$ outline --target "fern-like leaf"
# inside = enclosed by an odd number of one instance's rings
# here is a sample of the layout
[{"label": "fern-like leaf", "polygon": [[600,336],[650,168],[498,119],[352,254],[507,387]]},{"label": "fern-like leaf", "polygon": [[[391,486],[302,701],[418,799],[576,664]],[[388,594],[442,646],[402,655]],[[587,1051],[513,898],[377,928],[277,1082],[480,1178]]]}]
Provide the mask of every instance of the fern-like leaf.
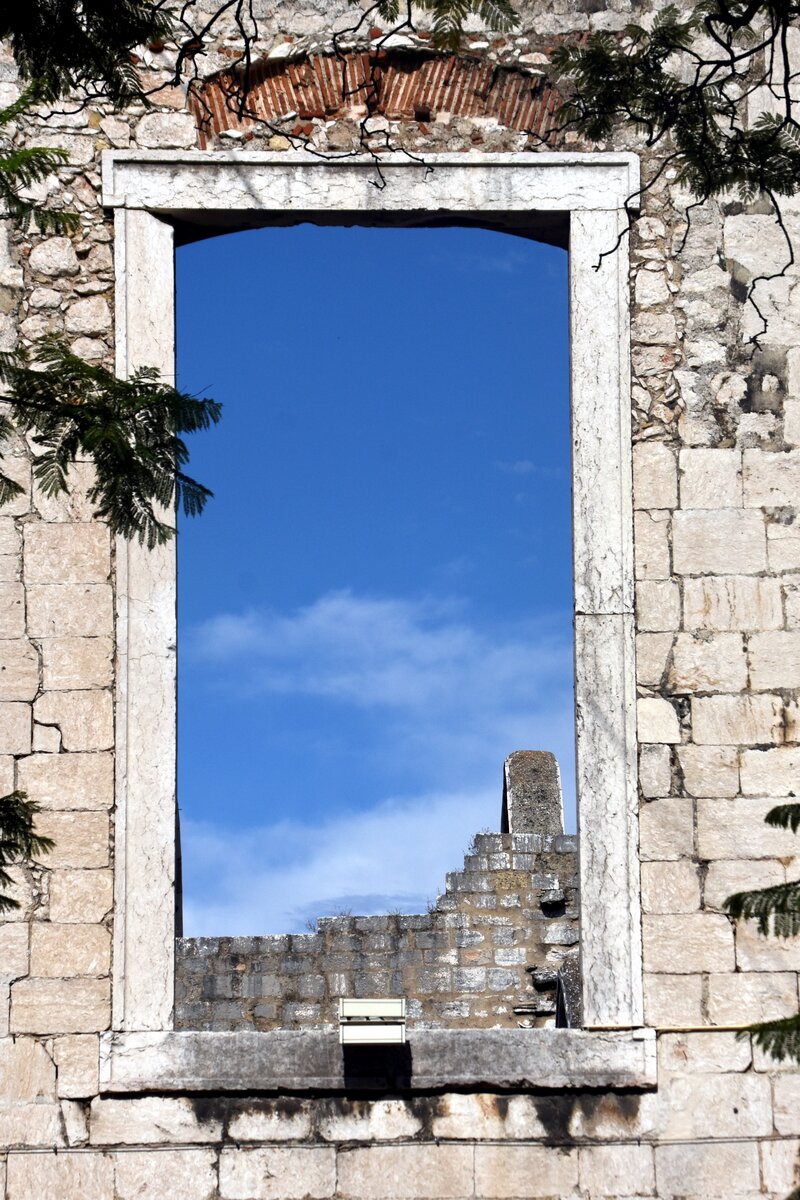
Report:
[{"label": "fern-like leaf", "polygon": [[[34,801],[29,800],[25,792],[16,790],[0,798],[0,888],[6,889],[13,884],[13,878],[6,868],[14,862],[43,856],[53,849],[54,841],[35,832],[35,818],[40,809]],[[4,890],[0,892],[0,913],[20,908],[18,901]]]}]

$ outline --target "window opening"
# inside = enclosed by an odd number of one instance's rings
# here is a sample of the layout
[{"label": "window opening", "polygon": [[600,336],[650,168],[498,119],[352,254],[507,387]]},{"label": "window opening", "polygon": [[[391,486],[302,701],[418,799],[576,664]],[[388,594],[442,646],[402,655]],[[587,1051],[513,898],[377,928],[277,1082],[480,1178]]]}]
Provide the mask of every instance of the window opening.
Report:
[{"label": "window opening", "polygon": [[[572,841],[558,847],[569,857],[535,860],[552,884],[531,892],[532,847],[499,839],[502,760],[515,749],[554,751],[561,767],[568,831],[575,828],[568,333],[566,252],[556,247],[481,228],[370,229],[305,226],[250,231],[184,246],[177,253],[178,373],[181,387],[210,393],[225,403],[223,425],[193,446],[192,471],[217,494],[201,522],[183,523],[179,543],[179,793],[183,841],[184,933],[178,968],[178,1016],[217,1027],[243,973],[223,966],[234,934],[238,954],[308,950],[317,916],[327,936],[353,937],[354,918],[372,918],[373,952],[404,940],[415,947],[339,984],[346,990],[408,989],[415,975],[384,977],[400,961],[428,964],[445,994],[438,1016],[498,1020],[482,993],[524,991],[505,1006],[509,1025],[539,1023],[555,1011],[555,975],[566,950],[532,952],[530,902],[567,946],[578,942]],[[404,930],[401,913],[430,918],[438,904],[455,928],[462,890],[477,887],[493,926],[463,934],[476,945],[449,974],[431,952],[446,929]],[[250,1019],[260,1007],[262,1026],[324,1021],[328,986],[310,955],[304,983],[281,1005],[263,975],[251,980]],[[213,978],[187,983],[180,970],[201,935],[221,938]],[[241,935],[299,934],[292,943],[267,937],[248,948]],[[497,871],[504,863],[517,874],[498,891]]]}]

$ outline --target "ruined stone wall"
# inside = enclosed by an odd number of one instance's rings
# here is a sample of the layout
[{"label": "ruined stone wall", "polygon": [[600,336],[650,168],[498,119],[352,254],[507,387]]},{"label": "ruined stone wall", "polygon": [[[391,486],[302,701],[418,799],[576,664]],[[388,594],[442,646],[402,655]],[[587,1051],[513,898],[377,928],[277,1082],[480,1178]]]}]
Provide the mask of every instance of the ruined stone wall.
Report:
[{"label": "ruined stone wall", "polygon": [[[114,796],[114,549],[83,497],[90,469],[79,463],[74,495],[56,503],[32,487],[27,446],[17,443],[4,468],[23,485],[23,495],[0,512],[0,785],[24,787],[43,807],[41,828],[57,845],[43,866],[15,870],[22,908],[0,922],[0,1195],[5,1200],[147,1200],[275,1200],[279,1198],[642,1197],[780,1200],[800,1179],[800,1075],[792,1064],[775,1064],[729,1031],[734,1024],[797,1012],[800,943],[761,940],[746,924],[735,929],[721,908],[727,893],[798,877],[797,842],[761,820],[769,807],[798,790],[797,704],[800,693],[800,354],[797,266],[760,287],[768,327],[753,358],[743,346],[759,319],[743,301],[743,283],[785,261],[780,232],[761,202],[715,201],[694,212],[686,232],[685,195],[668,169],[648,193],[631,236],[633,317],[631,432],[634,448],[640,833],[646,1024],[658,1036],[657,1082],[554,1086],[509,1079],[492,1090],[483,1082],[368,1098],[345,1093],[230,1096],[164,1077],[144,1095],[111,1095],[99,1079],[101,1037],[110,1027]],[[165,89],[151,111],[112,112],[92,105],[18,128],[19,143],[63,145],[71,160],[41,191],[80,212],[81,230],[70,238],[46,238],[0,221],[0,349],[29,344],[46,331],[64,333],[79,355],[114,364],[113,222],[98,204],[100,153],[109,146],[172,149],[288,148],[300,136],[317,148],[354,146],[364,114],[309,109],[270,117],[270,125],[199,129],[182,89]],[[458,103],[439,85],[430,94],[367,118],[376,150],[389,138],[413,151],[537,151],[539,145],[511,114]],[[647,5],[591,0],[588,13],[555,1],[524,5],[521,32],[502,39],[476,25],[468,52],[480,62],[518,70],[536,87],[558,36],[647,18]],[[257,4],[264,51],[284,55],[330,49],[324,30],[352,19],[344,4]],[[0,104],[19,94],[12,62],[0,57]],[[625,132],[615,146],[640,151],[645,179],[652,179],[659,162]],[[202,69],[223,69],[229,62],[225,34],[210,50]],[[142,62],[156,80],[169,52],[142,51]],[[792,204],[786,208],[795,238],[800,226]]]},{"label": "ruined stone wall", "polygon": [[450,873],[445,892],[427,914],[320,918],[314,933],[267,937],[179,939],[176,967],[176,1028],[204,1030],[338,1028],[338,997],[406,996],[408,1028],[533,1027],[555,1019],[557,973],[578,941],[577,867],[574,836],[524,834],[478,834],[474,853],[466,857],[463,871]]}]

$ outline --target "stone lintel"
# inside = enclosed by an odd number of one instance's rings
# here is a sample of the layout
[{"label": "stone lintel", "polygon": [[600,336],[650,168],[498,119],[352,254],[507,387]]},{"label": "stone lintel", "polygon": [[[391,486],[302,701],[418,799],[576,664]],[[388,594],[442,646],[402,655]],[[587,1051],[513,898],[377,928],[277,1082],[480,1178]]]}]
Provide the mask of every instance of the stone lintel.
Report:
[{"label": "stone lintel", "polygon": [[388,1090],[427,1091],[465,1088],[512,1089],[624,1088],[651,1089],[657,1085],[654,1031],[474,1030],[458,1031],[412,1031],[405,1047],[356,1047],[360,1054],[345,1057],[336,1032],[153,1032],[105,1034],[102,1039],[100,1093],[108,1094],[155,1092],[298,1092],[356,1090],[383,1092]]}]

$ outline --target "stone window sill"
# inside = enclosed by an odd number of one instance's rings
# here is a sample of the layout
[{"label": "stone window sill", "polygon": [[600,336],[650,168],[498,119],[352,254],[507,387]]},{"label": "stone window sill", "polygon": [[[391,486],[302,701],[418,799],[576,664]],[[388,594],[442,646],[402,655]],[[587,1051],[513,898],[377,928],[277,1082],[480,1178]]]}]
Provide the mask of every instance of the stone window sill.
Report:
[{"label": "stone window sill", "polygon": [[355,1090],[382,1091],[492,1090],[597,1088],[652,1089],[657,1085],[655,1031],[641,1029],[620,1031],[540,1030],[423,1030],[411,1031],[405,1047],[340,1047],[336,1032],[142,1032],[110,1033],[103,1036],[100,1090],[102,1094],[213,1092],[307,1092]]}]

